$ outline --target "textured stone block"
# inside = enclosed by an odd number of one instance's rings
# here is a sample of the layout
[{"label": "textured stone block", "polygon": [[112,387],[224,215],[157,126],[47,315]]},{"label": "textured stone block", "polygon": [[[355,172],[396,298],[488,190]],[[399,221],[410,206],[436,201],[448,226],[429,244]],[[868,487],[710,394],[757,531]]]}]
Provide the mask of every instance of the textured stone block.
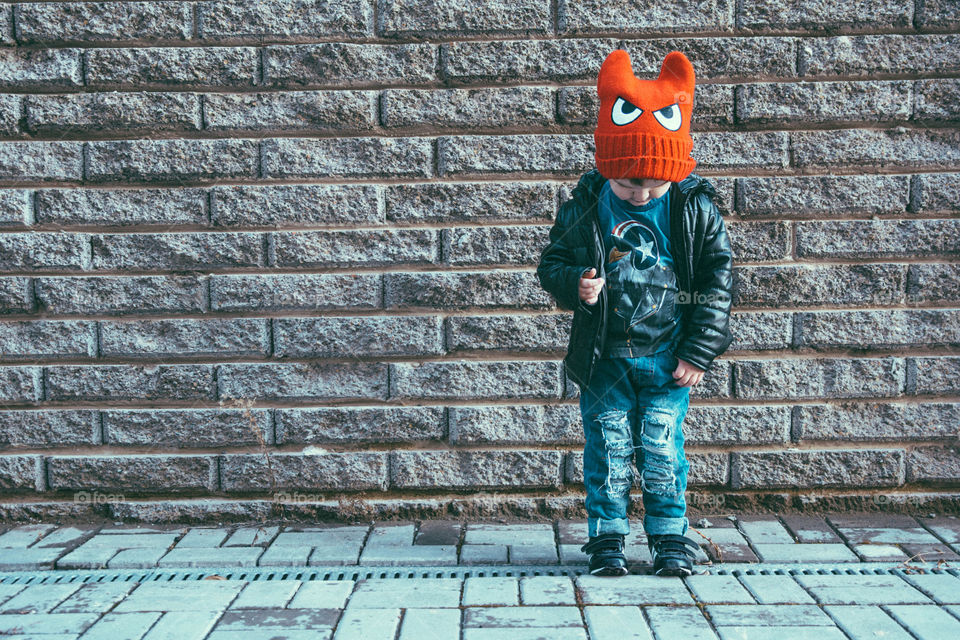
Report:
[{"label": "textured stone block", "polygon": [[[343,133],[349,136],[352,132],[372,129],[378,125],[376,91],[290,91],[292,92],[209,94],[204,95],[205,129],[212,131],[256,131],[263,130]],[[271,2],[262,6],[274,6]]]},{"label": "textured stone block", "polygon": [[556,187],[550,183],[498,181],[492,182],[462,183],[433,183],[388,185],[383,189],[387,221],[397,223],[460,222],[476,223],[514,221],[553,223],[557,198]]},{"label": "textured stone block", "polygon": [[832,349],[840,347],[867,348],[892,348],[904,346],[922,346],[932,344],[960,344],[960,312],[952,310],[918,309],[911,310],[855,311],[838,312],[830,311],[797,313],[795,320],[796,326],[796,345],[816,349]]},{"label": "textured stone block", "polygon": [[805,76],[872,76],[879,73],[903,73],[906,69],[913,73],[939,73],[956,72],[960,67],[960,61],[955,54],[960,38],[957,34],[884,34],[878,35],[843,36],[803,39],[798,45],[798,72]]},{"label": "textured stone block", "polygon": [[123,132],[129,134],[149,135],[161,132],[185,132],[199,131],[202,127],[201,111],[199,97],[188,93],[133,92],[99,92],[61,95],[45,95],[27,96],[25,100],[28,127],[30,131],[51,135],[81,134],[86,135],[108,132]]},{"label": "textured stone block", "polygon": [[554,123],[554,90],[546,87],[508,87],[498,88],[422,90],[408,89],[390,89],[383,92],[381,109],[383,125],[387,127],[402,127],[425,126],[435,129],[454,128],[458,130],[477,128],[529,127],[534,128],[544,127]]},{"label": "textured stone block", "polygon": [[941,174],[918,174],[914,176],[911,192],[911,209],[917,211],[933,212],[938,211],[960,211],[960,173],[943,173]]},{"label": "textured stone block", "polygon": [[907,81],[876,81],[870,82],[764,83],[738,85],[736,92],[737,123],[793,123],[797,125],[811,123],[838,122],[867,122],[909,119],[912,113],[911,98],[911,83]]},{"label": "textured stone block", "polygon": [[285,185],[219,185],[211,188],[211,224],[216,227],[249,227],[253,226],[284,227],[338,225],[361,226],[384,224],[384,216],[378,203],[378,195],[383,189],[374,185]]},{"label": "textured stone block", "polygon": [[366,3],[324,3],[296,2],[276,3],[272,2],[251,4],[242,0],[212,0],[197,5],[197,22],[198,36],[205,40],[242,39],[258,43],[264,40],[293,40],[314,38],[318,33],[325,36],[348,39],[369,37],[373,35],[373,23],[374,5]]},{"label": "textured stone block", "polygon": [[[698,132],[693,134],[694,146],[697,151],[698,170],[709,169],[719,171],[742,171],[750,169],[783,169],[789,165],[788,136],[787,132],[747,132]],[[731,149],[736,149],[737,153],[731,153]]]},{"label": "textured stone block", "polygon": [[932,79],[914,81],[914,103],[913,120],[933,120],[950,121],[960,119],[960,80],[954,79]]},{"label": "textured stone block", "polygon": [[950,256],[960,254],[960,220],[943,219],[939,220],[869,220],[847,221],[800,221],[795,224],[797,256],[805,258],[818,257],[862,258]]},{"label": "textured stone block", "polygon": [[233,139],[207,140],[183,139],[161,140],[141,140],[96,141],[85,143],[87,147],[86,173],[88,178],[95,181],[134,180],[179,180],[256,178],[259,174],[259,162],[258,141]]},{"label": "textured stone block", "polygon": [[565,350],[569,342],[571,315],[565,314],[514,315],[448,316],[446,323],[446,343],[450,352],[480,350],[484,351],[499,350],[540,352],[545,351],[559,352]]},{"label": "textured stone block", "polygon": [[443,77],[452,83],[481,82],[505,82],[521,80],[525,82],[563,82],[579,80],[595,82],[598,69],[608,54],[619,46],[619,40],[611,38],[598,39],[556,39],[471,41],[443,43],[440,58]]},{"label": "textured stone block", "polygon": [[90,410],[22,410],[5,410],[0,413],[0,448],[5,449],[28,448],[41,448],[100,444],[99,412]]},{"label": "textured stone block", "polygon": [[376,309],[381,306],[382,284],[383,276],[379,274],[354,273],[350,274],[289,274],[213,275],[210,280],[212,311],[251,311],[349,309]]},{"label": "textured stone block", "polygon": [[197,88],[203,87],[250,88],[258,84],[259,54],[255,47],[149,47],[127,48],[107,47],[85,49],[85,72],[87,85],[98,89]]},{"label": "textured stone block", "polygon": [[525,172],[534,173],[562,173],[585,172],[591,169],[594,163],[592,136],[577,134],[521,134],[498,136],[441,136],[438,140],[438,173],[443,176]]},{"label": "textured stone block", "polygon": [[960,406],[953,403],[862,403],[846,402],[834,405],[802,405],[794,408],[795,422],[794,436],[797,441],[806,440],[870,441],[877,440],[901,441],[949,439],[955,432],[955,426],[960,418]]},{"label": "textured stone block", "polygon": [[442,250],[445,261],[454,266],[507,266],[512,265],[535,266],[539,264],[539,248],[549,245],[549,225],[532,226],[486,227],[462,227],[443,230]]},{"label": "textured stone block", "polygon": [[505,361],[495,362],[446,361],[442,362],[407,363],[390,363],[390,397],[395,398],[560,398],[562,384],[559,363],[552,361]]},{"label": "textured stone block", "polygon": [[915,387],[912,391],[918,394],[930,394],[953,393],[960,389],[960,358],[954,357],[918,357],[912,359],[916,369]]},{"label": "textured stone block", "polygon": [[737,179],[737,212],[743,215],[784,215],[810,217],[833,215],[905,213],[909,202],[910,176],[886,175],[851,175],[847,176],[781,176],[747,177]]},{"label": "textured stone block", "polygon": [[440,272],[388,273],[384,275],[384,303],[387,308],[464,309],[477,308],[553,309],[557,306],[548,293],[543,289],[534,273],[529,271],[504,270],[485,272]]},{"label": "textured stone block", "polygon": [[18,5],[16,9],[17,39],[22,44],[45,44],[107,42],[115,42],[129,40],[187,40],[191,37],[193,19],[191,5],[185,2],[149,2],[135,3],[93,2],[76,3],[70,2],[51,2],[47,3]]},{"label": "textured stone block", "polygon": [[214,396],[213,365],[194,364],[170,365],[134,365],[121,364],[117,365],[60,365],[46,367],[47,398],[53,400],[153,400],[157,399],[174,400],[212,400]]},{"label": "textured stone block", "polygon": [[583,433],[579,409],[576,405],[548,405],[480,406],[476,407],[458,406],[449,408],[449,439],[451,443],[466,443],[530,444],[539,443],[583,443]]},{"label": "textured stone block", "polygon": [[328,268],[340,266],[392,266],[400,264],[424,265],[438,263],[440,242],[439,231],[430,229],[353,230],[278,232],[274,234],[274,246],[272,251],[277,265],[283,267],[320,267]]},{"label": "textured stone block", "polygon": [[751,266],[734,267],[733,307],[754,306],[780,308],[788,306],[851,305],[887,305],[903,300],[906,276],[906,266],[898,264],[863,264],[845,265],[823,264]]},{"label": "textured stone block", "polygon": [[770,443],[787,443],[790,437],[791,409],[788,405],[736,406],[695,405],[690,407],[684,422],[685,444],[734,444],[748,442],[753,444]]},{"label": "textured stone block", "polygon": [[265,357],[269,352],[268,320],[259,318],[236,318],[238,319],[178,320],[153,320],[118,322],[102,321],[100,325],[100,354],[104,356],[141,358],[146,357],[213,356],[246,356]]},{"label": "textured stone block", "polygon": [[344,363],[235,364],[219,365],[217,379],[218,397],[242,399],[262,398],[281,399],[314,399],[318,398],[339,399],[385,399],[387,392],[387,363],[350,362]]},{"label": "textured stone block", "polygon": [[690,5],[646,5],[642,4],[625,6],[610,0],[591,0],[583,2],[560,0],[558,7],[558,33],[562,35],[579,35],[595,33],[661,33],[666,32],[731,31],[734,25],[731,0],[721,0],[717,2],[697,2]]},{"label": "textured stone block", "polygon": [[906,367],[903,359],[893,357],[848,359],[842,358],[824,358],[793,360],[742,360],[734,362],[737,397],[755,399],[780,397],[801,398],[897,396],[903,393],[906,376]]},{"label": "textured stone block", "polygon": [[790,231],[790,223],[786,221],[741,221],[726,224],[730,244],[734,263],[738,264],[748,262],[780,260],[790,259],[792,251],[792,242]]},{"label": "textured stone block", "polygon": [[954,447],[925,447],[913,449],[907,452],[907,465],[908,481],[921,481],[925,480],[946,482],[950,482],[960,476],[960,448]]},{"label": "textured stone block", "polygon": [[25,320],[27,321],[7,321],[0,325],[0,348],[4,361],[32,360],[38,358],[89,358],[96,357],[96,324],[86,321]]},{"label": "textured stone block", "polygon": [[534,450],[460,451],[444,450],[440,451],[396,451],[392,453],[391,472],[391,486],[397,488],[496,488],[521,486],[527,488],[560,488],[562,452]]},{"label": "textured stone block", "polygon": [[295,45],[276,45],[266,46],[263,51],[263,82],[269,86],[325,86],[338,89],[359,85],[372,84],[383,85],[431,83],[437,80],[436,72],[438,56],[438,46],[430,44],[384,44],[327,42],[322,43]]},{"label": "textured stone block", "polygon": [[41,491],[45,489],[45,484],[43,476],[44,470],[43,457],[38,455],[0,455],[0,490],[7,491]]},{"label": "textured stone block", "polygon": [[234,409],[219,407],[214,409],[181,409],[105,410],[101,412],[103,417],[104,443],[113,445],[144,446],[174,448],[190,448],[256,445],[263,443],[271,443],[272,437],[270,409]]},{"label": "textured stone block", "polygon": [[865,6],[857,4],[831,3],[814,3],[798,1],[762,0],[737,6],[737,26],[754,32],[773,31],[825,31],[832,33],[893,28],[912,28],[913,3],[908,0],[886,0],[882,2],[870,2]]},{"label": "textured stone block", "polygon": [[904,483],[904,451],[900,449],[875,449],[871,450],[840,450],[757,452],[732,452],[732,488],[762,487],[833,487],[896,486]]},{"label": "textured stone block", "polygon": [[377,317],[369,316],[347,317],[340,316],[327,318],[283,318],[274,320],[274,356],[301,358],[333,358],[369,356],[423,355],[438,355],[443,353],[442,320],[439,316],[411,316]]},{"label": "textured stone block", "polygon": [[213,491],[219,489],[215,460],[212,456],[195,455],[112,455],[93,456],[52,456],[47,459],[47,471],[50,488],[56,490],[93,490],[144,492],[178,492],[194,490]]},{"label": "textured stone block", "polygon": [[67,141],[8,141],[0,143],[0,179],[9,182],[48,182],[69,180],[78,181],[83,178],[83,144],[92,144]]},{"label": "textured stone block", "polygon": [[9,89],[76,89],[83,86],[82,60],[83,50],[75,48],[60,48],[35,50],[4,47],[0,49],[0,88]]},{"label": "textured stone block", "polygon": [[36,222],[44,224],[65,225],[129,226],[138,225],[163,225],[169,229],[178,225],[201,226],[207,223],[207,196],[205,190],[196,188],[93,189],[40,189],[35,192]]},{"label": "textured stone block", "polygon": [[93,268],[112,271],[165,269],[178,271],[254,267],[265,267],[267,260],[263,248],[265,243],[262,235],[258,233],[137,233],[92,235],[90,239]]},{"label": "textured stone block", "polygon": [[311,444],[319,442],[349,443],[356,442],[394,442],[424,440],[440,440],[444,434],[444,409],[440,407],[391,407],[385,408],[320,407],[299,409],[276,409],[277,444]]},{"label": "textured stone block", "polygon": [[801,131],[791,133],[793,148],[793,162],[797,167],[821,168],[860,167],[864,165],[879,167],[954,167],[960,160],[960,132],[953,130],[931,130],[898,128],[879,130],[853,129],[830,131]]},{"label": "textured stone block", "polygon": [[341,178],[372,177],[392,177],[425,178],[431,176],[433,161],[432,141],[427,138],[410,137],[394,138],[365,137],[352,138],[272,138],[263,140],[263,172],[265,177],[278,178],[336,177]]},{"label": "textured stone block", "polygon": [[283,489],[353,490],[375,489],[384,490],[387,486],[387,452],[346,452],[310,455],[297,453],[244,454],[228,454],[221,457],[221,472],[223,489],[228,491],[274,490]]}]

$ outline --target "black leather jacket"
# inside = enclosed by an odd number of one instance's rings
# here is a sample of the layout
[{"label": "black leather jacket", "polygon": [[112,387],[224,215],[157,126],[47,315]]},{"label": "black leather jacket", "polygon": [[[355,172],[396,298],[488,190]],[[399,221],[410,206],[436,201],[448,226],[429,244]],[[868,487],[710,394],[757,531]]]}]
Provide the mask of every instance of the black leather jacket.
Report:
[{"label": "black leather jacket", "polygon": [[[708,180],[691,173],[685,180],[671,185],[670,233],[674,264],[679,292],[676,303],[681,305],[683,328],[673,355],[707,371],[713,360],[727,349],[733,338],[728,327],[732,296],[732,254],[722,215],[714,202],[715,190]],[[581,177],[569,200],[561,205],[549,235],[549,244],[542,250],[537,275],[543,288],[553,296],[560,308],[574,311],[568,351],[563,363],[567,374],[582,388],[589,383],[595,362],[603,352],[609,314],[607,284],[601,289],[597,305],[586,305],[578,296],[579,280],[583,272],[593,266],[599,277],[606,278],[604,250],[597,211],[600,191],[606,180],[595,168]]]}]

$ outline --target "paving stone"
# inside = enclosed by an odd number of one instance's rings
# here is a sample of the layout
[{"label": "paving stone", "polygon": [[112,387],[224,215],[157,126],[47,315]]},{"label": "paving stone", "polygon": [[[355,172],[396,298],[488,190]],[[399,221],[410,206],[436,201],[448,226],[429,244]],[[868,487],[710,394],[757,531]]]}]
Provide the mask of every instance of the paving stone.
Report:
[{"label": "paving stone", "polygon": [[25,548],[30,546],[39,541],[43,536],[56,529],[56,525],[50,524],[31,524],[16,527],[0,535],[0,548]]},{"label": "paving stone", "polygon": [[284,531],[278,534],[270,546],[319,547],[337,547],[346,546],[350,547],[362,545],[367,533],[367,527],[343,527],[313,531]]},{"label": "paving stone", "polygon": [[822,563],[845,562],[859,562],[857,556],[844,544],[827,543],[817,544],[798,544],[756,544],[754,547],[761,561],[771,563]]},{"label": "paving stone", "polygon": [[442,608],[459,606],[462,580],[457,578],[415,578],[402,580],[359,580],[350,600],[350,607],[372,609],[388,607],[413,608]]},{"label": "paving stone", "polygon": [[275,634],[265,637],[263,631],[259,630],[231,631],[215,631],[206,636],[206,640],[330,640],[333,636],[333,629],[316,629],[304,630],[300,630],[289,630],[279,631]]},{"label": "paving stone", "polygon": [[644,608],[651,628],[658,639],[665,639],[674,638],[686,640],[716,640],[717,636],[698,606],[681,606],[675,607],[651,606]]},{"label": "paving stone", "polygon": [[226,539],[227,535],[227,531],[221,528],[191,528],[176,544],[175,548],[217,547],[219,547]]},{"label": "paving stone", "polygon": [[124,599],[135,587],[137,583],[117,582],[85,584],[54,608],[52,613],[100,613],[108,611],[117,603]]},{"label": "paving stone", "polygon": [[178,536],[182,535],[188,530],[180,525],[170,525],[147,527],[140,525],[125,525],[100,528],[98,534],[106,535],[116,535],[123,534],[130,535],[153,534],[174,534]]},{"label": "paving stone", "polygon": [[906,560],[908,556],[898,547],[892,545],[878,544],[857,544],[852,546],[853,551],[864,561],[899,561]]},{"label": "paving stone", "polygon": [[366,540],[365,549],[383,547],[407,546],[412,545],[415,528],[415,524],[392,524],[390,525],[375,525]]},{"label": "paving stone", "polygon": [[220,611],[174,611],[163,615],[157,623],[152,627],[143,640],[200,640],[208,638],[208,634],[221,615]]},{"label": "paving stone", "polygon": [[108,549],[121,549],[150,547],[163,548],[171,547],[180,535],[173,533],[111,534],[105,534],[101,532],[86,541],[75,550],[103,548]]},{"label": "paving stone", "polygon": [[653,635],[644,618],[639,607],[635,606],[585,606],[584,611],[584,616],[591,640],[653,640]]},{"label": "paving stone", "polygon": [[329,546],[322,546],[313,548],[311,552],[308,564],[312,566],[355,565],[359,564],[359,558],[361,551],[361,546],[359,543],[353,546],[341,546],[337,547]]},{"label": "paving stone", "polygon": [[96,533],[97,527],[80,528],[70,527],[60,527],[49,533],[36,543],[35,547],[62,547],[69,546],[87,536]]},{"label": "paving stone", "polygon": [[942,560],[949,562],[960,562],[960,555],[948,545],[943,543],[933,544],[923,544],[905,543],[900,546],[912,562],[926,562],[935,563]]},{"label": "paving stone", "polygon": [[230,609],[281,609],[287,606],[302,583],[295,580],[271,580],[267,581],[262,580],[247,583],[239,595],[230,605]]},{"label": "paving stone", "polygon": [[931,533],[918,527],[909,529],[883,528],[857,528],[837,527],[849,543],[855,544],[868,543],[886,543],[890,544],[909,543],[936,544],[940,541]]},{"label": "paving stone", "polygon": [[555,545],[552,543],[548,545],[512,544],[508,545],[509,551],[509,559],[511,564],[525,565],[528,564],[558,564],[559,561]]},{"label": "paving stone", "polygon": [[159,561],[167,552],[167,548],[136,548],[122,550],[107,561],[107,567],[112,569],[119,568],[151,568],[156,567]]},{"label": "paving stone", "polygon": [[462,606],[504,605],[513,606],[519,606],[519,579],[511,577],[467,577],[464,582],[462,601]]},{"label": "paving stone", "polygon": [[589,560],[588,556],[584,552],[580,550],[582,545],[576,544],[560,544],[558,547],[561,565],[587,565]]},{"label": "paving stone", "polygon": [[440,520],[422,521],[417,532],[414,541],[414,545],[458,545],[461,533],[461,523],[458,521]]},{"label": "paving stone", "polygon": [[747,520],[743,519],[739,519],[739,527],[751,543],[769,543],[774,544],[779,543],[792,544],[796,542],[786,528],[776,519],[776,518],[770,519]]},{"label": "paving stone", "polygon": [[520,579],[520,594],[522,605],[575,605],[576,601],[572,579],[564,576],[525,576]]},{"label": "paving stone", "polygon": [[693,604],[694,600],[680,578],[675,579],[651,575],[626,575],[612,580],[608,577],[581,575],[574,580],[583,604],[613,604],[617,605],[666,604]]},{"label": "paving stone", "polygon": [[460,564],[464,565],[477,564],[508,564],[508,545],[478,544],[464,544],[461,546],[460,559]]},{"label": "paving stone", "polygon": [[46,637],[51,634],[78,634],[82,633],[99,619],[99,614],[86,613],[64,614],[19,614],[0,615],[0,635],[11,636],[15,633],[23,637],[32,637],[37,636]]},{"label": "paving stone", "polygon": [[460,627],[461,611],[456,609],[407,609],[404,614],[398,640],[427,640],[431,638],[444,639],[455,639],[460,637]]},{"label": "paving stone", "polygon": [[55,565],[57,569],[92,569],[105,568],[109,560],[118,553],[118,549],[111,547],[95,546],[97,547],[88,547],[82,544],[81,546],[56,560]]},{"label": "paving stone", "polygon": [[783,515],[779,518],[800,543],[842,543],[842,540],[822,516],[789,515]]},{"label": "paving stone", "polygon": [[558,539],[560,544],[571,544],[584,545],[588,540],[587,523],[583,520],[578,520],[562,519],[557,521],[557,525]]},{"label": "paving stone", "polygon": [[722,640],[769,640],[773,638],[780,640],[847,640],[846,636],[836,627],[810,626],[774,626],[726,626],[718,628],[718,632]]},{"label": "paving stone", "polygon": [[[696,518],[694,525],[696,528],[705,530],[710,529],[723,528],[736,529],[736,523],[738,519],[734,514],[705,514]],[[709,526],[702,527],[697,524],[702,520],[709,522]]]},{"label": "paving stone", "polygon": [[960,543],[960,519],[953,516],[948,516],[940,515],[934,518],[921,518],[917,520],[922,526],[932,532],[944,541],[948,543]]},{"label": "paving stone", "polygon": [[960,579],[950,574],[904,574],[900,577],[940,604],[960,604]]},{"label": "paving stone", "polygon": [[279,531],[279,527],[275,526],[265,526],[263,527],[240,527],[229,536],[222,546],[228,547],[233,546],[266,546],[276,537]]},{"label": "paving stone", "polygon": [[272,546],[267,548],[264,552],[258,559],[258,566],[306,566],[310,555],[313,550],[308,547],[276,546]]},{"label": "paving stone", "polygon": [[373,545],[367,543],[359,556],[359,565],[372,565],[395,566],[412,564],[417,565],[457,565],[457,550],[455,545],[416,545],[408,544],[404,546],[382,545]]},{"label": "paving stone", "polygon": [[164,555],[158,562],[158,567],[252,567],[257,566],[257,559],[265,551],[259,547],[206,547],[180,549],[176,548]]},{"label": "paving stone", "polygon": [[740,575],[739,579],[760,604],[815,604],[815,600],[789,575]]},{"label": "paving stone", "polygon": [[15,596],[0,605],[0,613],[5,614],[18,613],[22,614],[43,613],[49,612],[81,588],[81,584],[40,584],[26,587]]},{"label": "paving stone", "polygon": [[727,575],[691,575],[683,579],[700,603],[743,603],[752,604],[756,601],[745,588],[738,582],[736,577]]},{"label": "paving stone", "polygon": [[[726,626],[833,626],[833,621],[815,605],[725,605],[705,605],[705,612],[716,627]],[[772,635],[768,637],[777,637]]]},{"label": "paving stone", "polygon": [[895,575],[869,575],[801,574],[794,577],[798,583],[812,595],[820,604],[842,604],[929,603],[930,601],[925,595]]},{"label": "paving stone", "polygon": [[960,637],[960,621],[935,605],[917,605],[896,604],[884,606],[888,613],[919,640],[938,640]]},{"label": "paving stone", "polygon": [[333,640],[391,640],[395,638],[400,620],[401,613],[400,609],[390,609],[364,610],[348,609],[343,615],[337,627]]},{"label": "paving stone", "polygon": [[[638,565],[652,565],[652,557],[649,549],[645,542],[644,543],[625,546],[624,552],[629,566]],[[581,564],[588,564],[590,558],[585,554],[580,551],[582,558]],[[703,556],[703,560],[706,560],[706,556]]]},{"label": "paving stone", "polygon": [[866,605],[825,605],[823,609],[852,640],[876,640],[880,637],[884,640],[913,640],[911,636],[891,617],[878,606]]},{"label": "paving stone", "polygon": [[226,609],[244,586],[245,582],[209,580],[192,582],[163,583],[155,582],[141,583],[126,599],[119,603],[113,612],[158,611],[218,611]]},{"label": "paving stone", "polygon": [[86,631],[83,635],[84,640],[116,640],[120,638],[127,640],[140,640],[155,623],[162,614],[154,612],[147,612],[143,613],[107,613]]},{"label": "paving stone", "polygon": [[64,549],[59,547],[35,547],[33,548],[6,548],[0,549],[0,571],[27,571],[53,568],[56,564],[58,558],[64,554]]},{"label": "paving stone", "polygon": [[524,524],[502,525],[479,523],[467,523],[464,543],[475,544],[502,544],[517,545],[521,544],[542,545],[555,544],[555,538],[553,526],[549,524]]},{"label": "paving stone", "polygon": [[287,607],[291,609],[304,608],[343,609],[347,600],[357,583],[351,579],[343,581],[310,581],[303,584]]},{"label": "paving stone", "polygon": [[217,633],[226,631],[237,632],[249,630],[300,630],[314,629],[318,631],[325,629],[332,629],[336,624],[342,612],[338,609],[258,609],[230,610],[224,613],[214,628]]},{"label": "paving stone", "polygon": [[464,630],[471,628],[505,627],[515,629],[527,627],[547,628],[576,627],[582,627],[583,621],[578,608],[574,606],[526,606],[524,607],[468,607],[464,609],[463,626]]},{"label": "paving stone", "polygon": [[25,585],[9,584],[0,584],[0,604],[8,600],[27,587]]}]

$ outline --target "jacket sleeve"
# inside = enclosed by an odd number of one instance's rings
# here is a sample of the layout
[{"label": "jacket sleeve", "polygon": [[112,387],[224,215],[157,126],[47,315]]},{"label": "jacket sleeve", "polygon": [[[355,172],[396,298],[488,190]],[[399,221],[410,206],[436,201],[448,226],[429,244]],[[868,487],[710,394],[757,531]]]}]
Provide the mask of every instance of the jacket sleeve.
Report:
[{"label": "jacket sleeve", "polygon": [[686,326],[683,336],[675,351],[675,356],[707,371],[714,359],[726,351],[733,339],[729,326],[732,297],[732,253],[723,218],[712,199],[701,193],[701,206],[708,207],[709,215],[699,258],[694,267],[692,299]]},{"label": "jacket sleeve", "polygon": [[[541,285],[556,301],[560,308],[570,311],[574,311],[581,302],[578,294],[579,280],[582,274],[592,267],[588,265],[576,264],[574,253],[574,245],[579,239],[575,226],[576,222],[575,214],[579,209],[572,198],[561,205],[549,234],[549,242],[541,252],[539,265],[536,272]],[[591,305],[584,305],[588,310]]]}]

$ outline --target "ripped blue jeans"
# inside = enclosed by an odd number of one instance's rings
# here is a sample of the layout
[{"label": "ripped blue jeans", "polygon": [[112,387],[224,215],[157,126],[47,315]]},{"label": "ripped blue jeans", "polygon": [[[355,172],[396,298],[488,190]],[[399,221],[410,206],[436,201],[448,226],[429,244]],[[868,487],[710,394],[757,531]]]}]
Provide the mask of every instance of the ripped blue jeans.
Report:
[{"label": "ripped blue jeans", "polygon": [[584,478],[589,537],[607,533],[630,534],[627,510],[630,504],[630,491],[637,477],[631,466],[635,457],[644,508],[643,527],[647,534],[686,534],[688,527],[685,497],[689,465],[683,450],[684,440],[682,424],[688,409],[690,388],[678,385],[672,375],[679,361],[669,348],[660,352],[640,357],[607,357],[597,360],[589,385],[581,390],[580,405],[585,434],[584,461]]}]

